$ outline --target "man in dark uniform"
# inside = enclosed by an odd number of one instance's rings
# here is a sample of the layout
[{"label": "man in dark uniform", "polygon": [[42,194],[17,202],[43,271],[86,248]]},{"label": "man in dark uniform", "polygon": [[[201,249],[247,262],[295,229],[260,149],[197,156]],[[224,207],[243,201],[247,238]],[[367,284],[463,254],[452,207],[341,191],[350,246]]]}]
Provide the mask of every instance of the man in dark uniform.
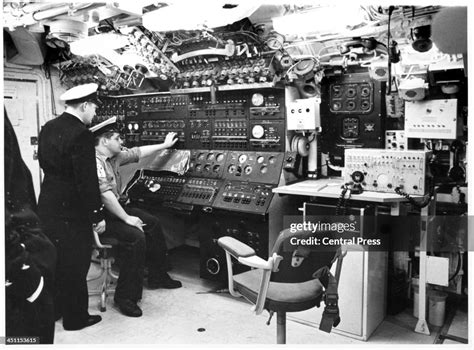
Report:
[{"label": "man in dark uniform", "polygon": [[122,261],[114,299],[117,306],[124,315],[132,317],[141,317],[142,311],[136,303],[142,298],[144,270],[146,264],[148,268],[148,285],[149,289],[165,288],[169,289],[181,287],[181,282],[172,279],[166,272],[166,258],[167,248],[161,225],[157,218],[144,210],[126,205],[127,200],[126,196],[121,194],[121,182],[119,167],[128,163],[137,162],[143,157],[148,156],[157,151],[171,147],[177,142],[177,133],[168,133],[163,144],[142,146],[129,149],[122,147],[122,140],[114,122],[114,117],[91,129],[93,129],[96,140],[96,151],[97,171],[102,200],[105,206],[107,229],[103,236],[112,236],[119,240],[119,249]]},{"label": "man in dark uniform", "polygon": [[54,340],[54,326],[53,284],[56,259],[56,250],[54,246],[41,230],[39,220],[36,214],[36,201],[31,174],[22,159],[16,135],[5,111],[4,123],[5,129],[4,149],[5,153],[4,162],[5,168],[5,270],[6,302],[5,306],[6,336],[13,337],[25,336],[38,337],[41,344],[52,344]]},{"label": "man in dark uniform", "polygon": [[46,123],[40,132],[38,153],[40,165],[45,175],[41,188],[38,205],[40,218],[45,232],[56,247],[58,256],[56,271],[56,290],[55,311],[58,319],[62,314],[64,330],[78,330],[93,325],[101,320],[100,315],[88,315],[88,305],[87,274],[89,270],[92,250],[92,230],[101,233],[105,231],[105,224],[97,177],[93,134],[87,128],[95,114],[96,108],[100,102],[97,97],[97,84],[85,84],[73,88],[67,91],[59,98],[66,102],[66,110],[62,115]]}]

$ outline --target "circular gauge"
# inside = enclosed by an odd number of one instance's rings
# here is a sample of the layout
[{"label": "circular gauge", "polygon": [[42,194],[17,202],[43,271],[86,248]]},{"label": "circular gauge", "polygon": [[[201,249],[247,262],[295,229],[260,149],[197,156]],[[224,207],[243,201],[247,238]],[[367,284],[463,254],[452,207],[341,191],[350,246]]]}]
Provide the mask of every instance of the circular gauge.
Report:
[{"label": "circular gauge", "polygon": [[202,165],[201,164],[197,164],[195,167],[195,171],[200,172],[202,169]]},{"label": "circular gauge", "polygon": [[252,105],[257,106],[262,106],[264,102],[264,96],[262,94],[258,93],[254,93],[251,98]]},{"label": "circular gauge", "polygon": [[208,164],[206,164],[204,168],[205,173],[206,172],[210,172],[211,168],[212,167]]},{"label": "circular gauge", "polygon": [[259,164],[263,163],[264,159],[264,157],[263,156],[259,156],[257,159],[257,161]]},{"label": "circular gauge", "polygon": [[202,160],[205,158],[205,154],[203,153],[199,153],[198,157],[197,158],[197,159]]},{"label": "circular gauge", "polygon": [[337,111],[341,109],[342,107],[341,103],[339,102],[334,102],[332,106],[332,109],[335,111]]},{"label": "circular gauge", "polygon": [[215,165],[213,168],[213,172],[218,173],[220,169],[220,165]]},{"label": "circular gauge", "polygon": [[238,159],[239,163],[243,163],[246,162],[247,158],[248,158],[247,155],[243,154],[241,155],[240,155]]},{"label": "circular gauge", "polygon": [[260,170],[260,171],[262,174],[266,174],[268,170],[269,169],[265,166],[262,166]]},{"label": "circular gauge", "polygon": [[208,162],[209,161],[212,161],[214,158],[214,154],[213,153],[209,153],[207,157]]},{"label": "circular gauge", "polygon": [[220,153],[219,153],[216,158],[217,161],[220,162],[223,160],[224,160],[224,154]]},{"label": "circular gauge", "polygon": [[255,138],[259,139],[263,137],[264,133],[264,128],[260,125],[255,125],[252,129],[252,136]]},{"label": "circular gauge", "polygon": [[236,166],[234,165],[230,165],[228,168],[228,173],[233,174],[236,170]]},{"label": "circular gauge", "polygon": [[249,175],[252,171],[252,167],[250,166],[246,166],[244,169],[244,173],[247,175]]},{"label": "circular gauge", "polygon": [[349,87],[346,92],[346,96],[350,98],[352,98],[356,96],[357,92],[357,91],[355,87]]},{"label": "circular gauge", "polygon": [[388,176],[385,174],[380,174],[377,178],[377,183],[381,186],[383,187],[387,185],[388,183]]},{"label": "circular gauge", "polygon": [[274,164],[275,162],[275,157],[274,156],[270,156],[268,160],[270,164]]},{"label": "circular gauge", "polygon": [[371,91],[370,88],[371,87],[366,86],[364,87],[362,87],[361,92],[361,96],[365,97],[369,96]]}]

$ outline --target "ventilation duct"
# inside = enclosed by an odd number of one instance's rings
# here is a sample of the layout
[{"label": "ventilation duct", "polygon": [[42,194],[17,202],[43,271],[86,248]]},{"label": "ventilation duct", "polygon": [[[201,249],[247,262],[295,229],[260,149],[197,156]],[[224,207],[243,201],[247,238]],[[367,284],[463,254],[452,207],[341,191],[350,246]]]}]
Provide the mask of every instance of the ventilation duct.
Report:
[{"label": "ventilation duct", "polygon": [[25,27],[19,27],[13,31],[7,30],[11,37],[14,45],[18,53],[8,59],[8,63],[20,65],[40,65],[44,63],[45,53],[45,46],[41,44],[42,34],[28,31]]}]

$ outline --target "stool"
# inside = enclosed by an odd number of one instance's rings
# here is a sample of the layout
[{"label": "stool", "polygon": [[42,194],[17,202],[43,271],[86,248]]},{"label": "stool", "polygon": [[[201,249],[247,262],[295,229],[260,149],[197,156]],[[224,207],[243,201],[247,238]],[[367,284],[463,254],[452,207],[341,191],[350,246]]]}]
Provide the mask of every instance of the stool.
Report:
[{"label": "stool", "polygon": [[88,280],[87,282],[93,282],[91,281],[102,280],[98,288],[89,291],[89,296],[94,295],[100,295],[100,311],[105,312],[108,295],[114,293],[115,289],[111,287],[114,281],[118,279],[118,275],[112,271],[112,265],[115,259],[110,255],[110,251],[114,246],[118,245],[118,240],[111,238],[104,238],[100,239],[98,233],[93,232],[94,241],[93,248],[98,251],[98,256],[101,268],[100,274]]}]

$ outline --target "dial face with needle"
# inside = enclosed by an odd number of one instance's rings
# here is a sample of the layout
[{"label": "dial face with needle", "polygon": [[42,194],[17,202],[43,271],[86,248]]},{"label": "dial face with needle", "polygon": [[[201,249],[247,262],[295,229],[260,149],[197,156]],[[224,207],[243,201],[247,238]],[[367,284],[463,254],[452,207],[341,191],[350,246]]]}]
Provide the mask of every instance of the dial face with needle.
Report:
[{"label": "dial face with needle", "polygon": [[254,93],[251,98],[252,105],[257,106],[262,106],[264,102],[264,96],[262,94],[258,93]]},{"label": "dial face with needle", "polygon": [[263,137],[264,135],[264,128],[260,125],[255,125],[252,129],[252,136],[257,139],[259,139]]}]

